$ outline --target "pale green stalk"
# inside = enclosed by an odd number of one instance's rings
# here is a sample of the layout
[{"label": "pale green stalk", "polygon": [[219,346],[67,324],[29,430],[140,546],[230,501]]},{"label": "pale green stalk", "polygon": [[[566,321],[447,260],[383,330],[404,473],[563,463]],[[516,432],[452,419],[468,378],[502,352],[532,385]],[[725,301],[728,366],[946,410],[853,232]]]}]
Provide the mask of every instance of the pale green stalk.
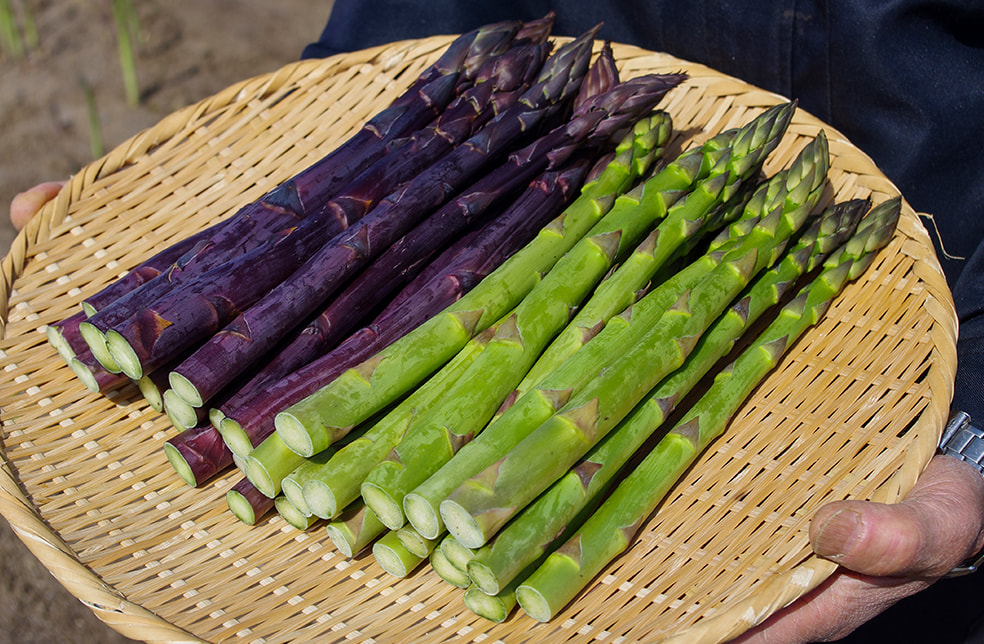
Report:
[{"label": "pale green stalk", "polygon": [[607,436],[567,473],[503,528],[490,543],[478,550],[468,566],[468,572],[476,586],[491,594],[497,593],[547,552],[554,542],[577,527],[585,515],[632,455],[660,426],[677,405],[732,347],[746,330],[776,305],[800,277],[818,265],[853,231],[865,202],[859,202],[848,208],[835,208],[816,220],[777,265],[759,277],[707,331],[682,367],[665,379]]},{"label": "pale green stalk", "polygon": [[304,485],[303,492],[307,504],[318,517],[331,519],[360,496],[360,487],[369,473],[398,443],[407,429],[412,419],[444,395],[472,362],[492,336],[494,326],[472,338],[459,353],[438,372],[415,390],[393,410],[361,435],[342,447],[322,466],[313,468]]},{"label": "pale green stalk", "polygon": [[616,196],[628,190],[659,153],[669,136],[669,124],[666,116],[657,116],[652,120],[643,119],[621,143],[615,157],[595,180],[585,185],[580,195],[560,216],[547,226],[526,246],[511,257],[454,304],[362,364],[346,371],[327,386],[277,415],[276,428],[291,448],[302,454],[314,454],[326,447],[333,429],[352,427],[362,422],[413,388],[457,353],[469,339],[511,311],[563,254],[591,229],[609,210]]},{"label": "pale green stalk", "polygon": [[427,557],[420,557],[410,552],[399,539],[396,532],[390,531],[382,535],[372,546],[372,552],[375,559],[382,569],[395,577],[404,578],[416,569],[422,562],[426,561]]},{"label": "pale green stalk", "polygon": [[832,302],[848,282],[858,277],[873,260],[875,253],[891,240],[898,217],[900,200],[894,199],[876,206],[859,225],[855,234],[824,263],[823,270],[790,301],[762,333],[727,367],[718,373],[711,386],[644,458],[627,475],[573,537],[548,557],[543,564],[517,588],[517,601],[528,614],[539,621],[547,621],[555,615],[609,562],[629,546],[644,522],[672,486],[708,445],[725,431],[731,419],[754,389],[777,365],[780,359],[806,330],[818,323]]},{"label": "pale green stalk", "polygon": [[360,500],[353,503],[335,519],[326,525],[326,530],[330,538],[338,550],[348,557],[354,557],[368,547],[381,535],[386,532],[386,528]]},{"label": "pale green stalk", "polygon": [[[706,278],[666,311],[644,340],[627,349],[594,380],[572,396],[565,406],[519,443],[503,458],[461,485],[441,503],[441,513],[448,530],[467,546],[480,547],[511,517],[557,479],[606,434],[664,377],[681,365],[705,330],[758,273],[773,261],[775,249],[799,229],[810,213],[800,209],[787,213],[777,209],[757,226]],[[538,458],[530,459],[528,454],[538,454]],[[647,365],[641,372],[639,365]]]}]

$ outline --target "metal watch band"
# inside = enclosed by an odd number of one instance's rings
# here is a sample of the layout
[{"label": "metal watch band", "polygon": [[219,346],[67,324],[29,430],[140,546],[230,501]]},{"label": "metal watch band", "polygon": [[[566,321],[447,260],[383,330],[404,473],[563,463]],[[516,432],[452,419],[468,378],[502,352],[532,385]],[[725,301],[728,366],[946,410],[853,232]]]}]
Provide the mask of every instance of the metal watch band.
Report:
[{"label": "metal watch band", "polygon": [[941,439],[940,448],[943,453],[971,463],[984,473],[984,432],[971,424],[971,418],[966,412],[956,411],[951,416],[945,428]]},{"label": "metal watch band", "polygon": [[[974,465],[984,476],[984,431],[972,425],[970,415],[961,411],[954,411],[951,416],[942,434],[940,445],[940,451],[944,454],[958,458]],[[984,551],[953,569],[946,577],[962,576],[974,572],[984,565]]]}]

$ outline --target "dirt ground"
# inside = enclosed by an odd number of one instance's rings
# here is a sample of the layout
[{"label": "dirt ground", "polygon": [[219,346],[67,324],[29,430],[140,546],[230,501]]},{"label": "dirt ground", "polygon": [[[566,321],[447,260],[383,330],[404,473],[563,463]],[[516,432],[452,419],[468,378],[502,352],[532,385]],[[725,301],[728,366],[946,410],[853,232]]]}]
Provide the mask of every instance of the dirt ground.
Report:
[{"label": "dirt ground", "polygon": [[[304,45],[316,39],[330,11],[331,1],[314,2],[295,0],[133,0],[140,20],[142,41],[138,48],[137,74],[142,94],[139,106],[130,106],[125,99],[110,0],[11,0],[15,8],[29,7],[37,26],[41,46],[20,60],[0,53],[0,244],[5,254],[15,233],[7,218],[8,206],[15,193],[43,181],[66,178],[93,159],[84,87],[92,88],[103,144],[107,151],[175,110],[212,95],[227,86],[297,60]],[[0,520],[0,644],[127,642],[66,591],[28,551],[4,520]]]}]

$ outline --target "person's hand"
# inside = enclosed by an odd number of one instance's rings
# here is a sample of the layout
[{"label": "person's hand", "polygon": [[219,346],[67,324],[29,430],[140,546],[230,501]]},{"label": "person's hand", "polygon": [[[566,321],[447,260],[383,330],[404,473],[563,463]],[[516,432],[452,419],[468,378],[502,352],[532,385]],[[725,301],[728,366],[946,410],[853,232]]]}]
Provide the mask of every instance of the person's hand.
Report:
[{"label": "person's hand", "polygon": [[54,198],[65,184],[65,181],[52,181],[42,183],[16,195],[12,200],[10,206],[10,219],[15,229],[21,230],[34,215],[49,201]]},{"label": "person's hand", "polygon": [[984,547],[984,478],[971,466],[950,456],[937,456],[931,461],[915,486],[901,503],[888,505],[858,501],[835,502],[821,508],[811,521],[810,538],[815,553],[839,564],[839,570],[816,589],[735,640],[743,644],[789,644],[799,642],[831,641],[844,637],[899,600],[923,590]]}]

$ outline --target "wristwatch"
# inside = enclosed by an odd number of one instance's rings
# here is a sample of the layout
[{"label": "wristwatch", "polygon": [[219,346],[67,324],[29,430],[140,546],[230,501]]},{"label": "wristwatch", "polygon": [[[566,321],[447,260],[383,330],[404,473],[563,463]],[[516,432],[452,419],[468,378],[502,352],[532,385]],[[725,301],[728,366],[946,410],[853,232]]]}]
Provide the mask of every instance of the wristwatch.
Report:
[{"label": "wristwatch", "polygon": [[[970,415],[961,411],[954,411],[947,423],[943,431],[940,443],[940,451],[944,454],[958,458],[973,465],[984,475],[984,431],[972,425]],[[952,577],[961,576],[974,572],[984,564],[984,551],[954,568],[946,577]]]}]

